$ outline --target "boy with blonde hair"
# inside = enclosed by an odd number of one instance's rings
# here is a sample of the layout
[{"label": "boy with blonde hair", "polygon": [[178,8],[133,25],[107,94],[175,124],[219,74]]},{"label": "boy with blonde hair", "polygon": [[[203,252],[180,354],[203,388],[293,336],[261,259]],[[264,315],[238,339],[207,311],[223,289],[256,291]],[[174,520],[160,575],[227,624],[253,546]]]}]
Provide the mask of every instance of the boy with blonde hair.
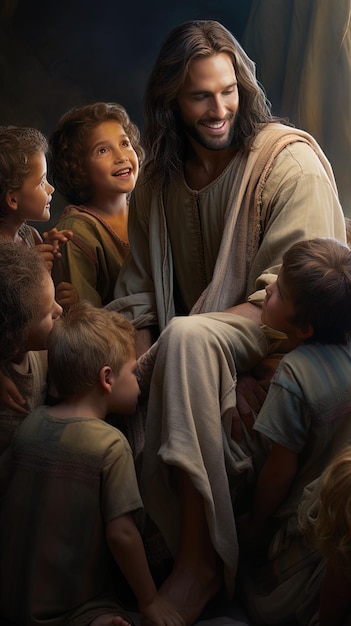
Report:
[{"label": "boy with blonde hair", "polygon": [[115,412],[127,415],[135,412],[140,391],[136,376],[135,329],[123,316],[81,301],[55,324],[48,341],[49,377],[59,401],[53,406],[42,406],[32,412],[17,431],[12,446],[11,477],[3,502],[0,521],[1,565],[0,602],[2,617],[19,625],[28,626],[41,622],[59,626],[124,626],[132,620],[120,608],[114,583],[117,565],[136,596],[142,616],[156,626],[183,626],[184,622],[158,594],[149,569],[141,537],[134,520],[134,513],[142,507],[130,446],[121,432],[104,421],[107,414]]}]

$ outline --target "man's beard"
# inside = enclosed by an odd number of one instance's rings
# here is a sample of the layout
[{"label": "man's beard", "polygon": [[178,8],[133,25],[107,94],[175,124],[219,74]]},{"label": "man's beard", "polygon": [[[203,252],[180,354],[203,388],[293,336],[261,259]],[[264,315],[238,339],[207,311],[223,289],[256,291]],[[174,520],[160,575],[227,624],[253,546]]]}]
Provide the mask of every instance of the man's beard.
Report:
[{"label": "man's beard", "polygon": [[[183,119],[182,122],[183,130],[190,136],[199,144],[203,147],[209,150],[219,151],[228,148],[232,146],[233,142],[234,135],[235,129],[235,120],[236,116],[233,116],[230,120],[226,120],[230,123],[229,129],[225,136],[212,137],[204,136],[196,125],[192,124],[186,124]],[[214,123],[217,120],[213,120]]]}]

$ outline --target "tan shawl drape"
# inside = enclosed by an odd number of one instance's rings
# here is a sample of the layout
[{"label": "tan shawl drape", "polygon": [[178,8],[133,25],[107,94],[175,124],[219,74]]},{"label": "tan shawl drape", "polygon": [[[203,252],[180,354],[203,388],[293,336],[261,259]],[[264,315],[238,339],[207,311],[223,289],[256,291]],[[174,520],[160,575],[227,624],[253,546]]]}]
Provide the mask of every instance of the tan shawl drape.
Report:
[{"label": "tan shawl drape", "polygon": [[[234,181],[228,207],[224,231],[212,279],[192,309],[190,314],[224,310],[232,305],[245,288],[249,268],[257,250],[261,227],[268,217],[262,214],[261,204],[263,189],[276,157],[286,146],[296,141],[303,141],[311,146],[319,158],[330,180],[333,187],[337,193],[333,172],[330,164],[320,147],[313,137],[302,130],[275,123],[267,126],[261,131],[257,137],[246,161]],[[239,236],[236,229],[239,212],[241,219],[241,231]],[[235,257],[235,267],[232,261]],[[242,228],[246,228],[245,234]]]}]

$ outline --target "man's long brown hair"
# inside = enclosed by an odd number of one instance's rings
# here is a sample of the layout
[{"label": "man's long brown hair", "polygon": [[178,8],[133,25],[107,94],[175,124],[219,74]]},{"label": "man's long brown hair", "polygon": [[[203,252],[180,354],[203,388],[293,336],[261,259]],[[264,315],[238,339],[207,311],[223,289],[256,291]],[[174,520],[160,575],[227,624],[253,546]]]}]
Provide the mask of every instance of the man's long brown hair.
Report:
[{"label": "man's long brown hair", "polygon": [[271,114],[270,105],[261,86],[256,79],[255,66],[233,35],[217,21],[186,21],[174,29],[162,46],[147,85],[144,98],[144,145],[147,157],[144,167],[145,176],[148,183],[157,186],[181,168],[184,150],[184,138],[177,110],[177,98],[187,76],[191,62],[195,59],[210,57],[222,53],[228,54],[231,58],[238,82],[239,96],[239,108],[233,141],[233,145],[244,150],[248,151],[261,125],[275,120]]}]

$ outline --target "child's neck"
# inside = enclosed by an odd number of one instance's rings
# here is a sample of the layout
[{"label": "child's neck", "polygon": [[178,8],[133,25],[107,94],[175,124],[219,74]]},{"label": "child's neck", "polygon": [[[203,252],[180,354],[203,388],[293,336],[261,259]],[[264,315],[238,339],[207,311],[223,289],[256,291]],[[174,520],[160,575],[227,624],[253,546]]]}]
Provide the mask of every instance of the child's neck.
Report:
[{"label": "child's neck", "polygon": [[60,401],[55,405],[48,408],[47,412],[54,417],[63,418],[78,418],[82,417],[99,419],[104,420],[107,413],[103,397],[92,390],[90,393],[83,394],[80,396],[76,396]]},{"label": "child's neck", "polygon": [[12,241],[15,243],[23,243],[23,239],[19,234],[20,227],[25,223],[21,220],[20,222],[10,219],[10,215],[4,219],[0,219],[0,238]]},{"label": "child's neck", "polygon": [[128,207],[125,195],[123,198],[123,202],[119,199],[109,203],[108,202],[95,204],[92,202],[84,204],[88,208],[102,216],[122,242],[128,242]]},{"label": "child's neck", "polygon": [[110,196],[98,197],[94,197],[88,202],[84,205],[91,210],[106,216],[110,216],[123,215],[128,213],[127,194],[118,194],[118,196],[110,197]]}]

